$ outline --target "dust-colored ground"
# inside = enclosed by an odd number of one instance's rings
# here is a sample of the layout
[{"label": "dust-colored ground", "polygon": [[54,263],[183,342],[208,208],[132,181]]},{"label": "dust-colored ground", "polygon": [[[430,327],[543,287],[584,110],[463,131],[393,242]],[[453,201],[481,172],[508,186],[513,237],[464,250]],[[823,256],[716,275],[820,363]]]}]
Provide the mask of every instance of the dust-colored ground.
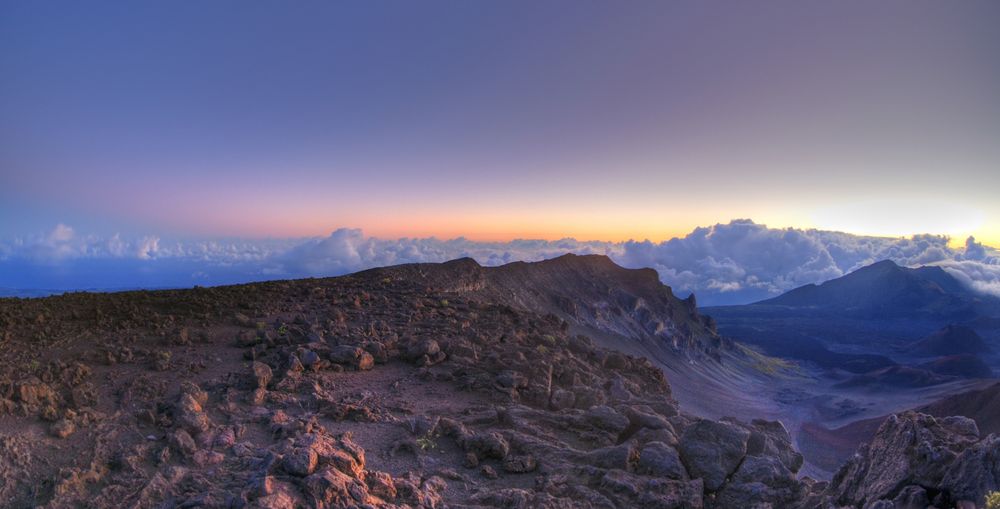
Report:
[{"label": "dust-colored ground", "polygon": [[0,299],[0,507],[459,507],[465,505],[505,507],[696,507],[702,505],[703,484],[678,466],[675,475],[665,476],[636,465],[643,446],[656,441],[671,449],[693,418],[679,415],[663,373],[646,360],[600,349],[585,337],[571,334],[566,320],[474,296],[473,288],[461,288],[462,263],[444,268],[402,268],[371,271],[348,277],[173,291],[78,294],[30,300]]}]

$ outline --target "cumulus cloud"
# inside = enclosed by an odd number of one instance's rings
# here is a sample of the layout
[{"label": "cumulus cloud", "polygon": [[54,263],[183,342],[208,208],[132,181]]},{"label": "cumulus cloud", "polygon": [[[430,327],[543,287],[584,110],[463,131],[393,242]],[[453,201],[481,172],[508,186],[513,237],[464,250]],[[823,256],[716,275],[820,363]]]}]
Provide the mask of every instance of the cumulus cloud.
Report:
[{"label": "cumulus cloud", "polygon": [[307,240],[277,258],[289,272],[313,275],[349,272],[379,266],[423,262],[441,262],[463,257],[471,257],[484,265],[493,266],[518,261],[536,261],[561,255],[570,252],[578,254],[602,254],[613,256],[620,252],[620,245],[608,242],[581,242],[571,239],[555,241],[527,240],[515,240],[508,242],[477,242],[462,238],[443,240],[434,238],[412,239],[407,238],[390,240],[364,236],[360,229],[340,229],[325,238]]},{"label": "cumulus cloud", "polygon": [[630,241],[626,243],[619,262],[627,266],[650,266],[656,268],[664,281],[680,293],[696,292],[701,303],[736,303],[769,297],[805,284],[826,281],[880,260],[890,259],[903,266],[940,265],[974,289],[1000,295],[1000,261],[995,250],[969,239],[964,249],[950,248],[948,236],[919,235],[908,238],[893,238],[858,236],[839,232],[787,228],[775,229],[747,220],[735,220],[729,223],[696,229],[686,236],[659,243]]},{"label": "cumulus cloud", "polygon": [[337,275],[378,266],[418,262],[440,262],[466,256],[490,266],[517,261],[537,261],[571,252],[579,254],[605,254],[626,267],[653,267],[678,294],[697,293],[702,305],[748,302],[769,297],[802,285],[829,280],[879,260],[890,259],[907,266],[938,265],[978,292],[1000,295],[1000,252],[969,237],[963,249],[950,247],[947,236],[923,235],[906,238],[866,237],[831,231],[769,228],[749,220],[735,220],[729,223],[697,228],[686,236],[657,243],[646,241],[610,242],[583,242],[572,239],[483,242],[460,238],[445,240],[433,238],[383,239],[367,236],[359,229],[338,229],[327,237],[299,239],[226,239],[206,241],[160,239],[156,236],[135,237],[81,235],[62,223],[44,234],[0,241],[0,286],[75,288],[109,288],[113,286],[189,286],[193,284],[221,284],[266,279]]}]

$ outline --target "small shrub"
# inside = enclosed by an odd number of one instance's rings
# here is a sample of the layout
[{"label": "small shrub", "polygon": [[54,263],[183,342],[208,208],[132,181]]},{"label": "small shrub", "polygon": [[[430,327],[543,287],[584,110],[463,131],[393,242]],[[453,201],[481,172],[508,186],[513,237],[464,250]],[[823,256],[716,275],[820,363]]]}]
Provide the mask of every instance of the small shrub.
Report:
[{"label": "small shrub", "polygon": [[415,440],[420,449],[425,451],[435,449],[437,445],[435,438],[435,435],[428,433],[423,436]]},{"label": "small shrub", "polygon": [[1000,509],[1000,491],[995,491],[987,494],[985,499],[985,503],[986,509]]}]

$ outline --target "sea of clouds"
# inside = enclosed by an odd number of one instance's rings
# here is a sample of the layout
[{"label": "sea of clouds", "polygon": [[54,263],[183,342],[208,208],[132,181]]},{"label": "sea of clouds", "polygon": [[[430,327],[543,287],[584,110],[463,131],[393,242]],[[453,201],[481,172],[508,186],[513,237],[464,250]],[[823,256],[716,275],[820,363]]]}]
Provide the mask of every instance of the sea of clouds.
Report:
[{"label": "sea of clouds", "polygon": [[300,239],[165,240],[155,236],[134,237],[84,235],[61,223],[48,233],[0,241],[0,286],[15,294],[84,289],[152,288],[226,284],[271,279],[340,275],[372,267],[415,262],[440,262],[468,256],[485,265],[498,265],[515,261],[536,261],[568,253],[606,255],[625,267],[654,267],[679,296],[695,292],[701,305],[744,303],[770,297],[799,286],[829,280],[876,261],[890,259],[904,266],[936,265],[944,268],[970,287],[984,293],[1000,296],[1000,251],[969,238],[962,248],[951,247],[946,236],[920,235],[909,238],[868,237],[828,231],[772,228],[743,219],[728,223],[698,228],[683,237],[661,242],[642,241],[612,242],[564,240],[514,240],[507,242],[482,242],[465,239],[381,239],[367,236],[359,229],[338,229],[327,237]]}]

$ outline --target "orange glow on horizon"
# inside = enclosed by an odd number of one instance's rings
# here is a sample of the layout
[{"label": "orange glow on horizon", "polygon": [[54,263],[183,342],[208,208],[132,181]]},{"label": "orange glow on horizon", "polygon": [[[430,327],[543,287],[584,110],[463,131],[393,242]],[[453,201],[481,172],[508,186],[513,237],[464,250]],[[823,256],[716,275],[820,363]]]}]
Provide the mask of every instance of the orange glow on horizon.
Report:
[{"label": "orange glow on horizon", "polygon": [[[165,225],[207,237],[226,236],[248,238],[326,237],[339,228],[358,228],[367,236],[385,239],[420,238],[454,239],[460,237],[479,242],[504,242],[516,239],[546,240],[550,241],[571,238],[581,241],[621,242],[630,240],[659,242],[688,235],[695,228],[730,222],[733,218],[748,217],[771,228],[827,229],[864,236],[868,232],[825,227],[783,210],[758,210],[756,214],[738,214],[722,210],[714,214],[680,213],[656,209],[610,210],[599,208],[586,211],[549,207],[512,211],[495,209],[466,213],[436,210],[412,210],[382,208],[381,213],[343,212],[312,204],[292,204],[280,207],[264,206],[250,212],[234,207],[215,206],[205,209],[190,209],[182,216],[175,215],[161,222]],[[961,248],[970,234],[985,245],[1000,246],[1000,232],[987,221],[974,231],[950,233],[952,247]],[[910,232],[894,235],[889,232],[886,237],[911,237]]]}]

